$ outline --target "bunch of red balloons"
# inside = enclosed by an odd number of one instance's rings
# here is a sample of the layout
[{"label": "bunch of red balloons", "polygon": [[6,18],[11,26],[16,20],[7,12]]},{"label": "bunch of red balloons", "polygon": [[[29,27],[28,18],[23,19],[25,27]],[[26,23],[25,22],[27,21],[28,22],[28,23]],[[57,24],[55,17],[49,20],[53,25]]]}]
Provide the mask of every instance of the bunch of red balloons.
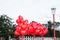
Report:
[{"label": "bunch of red balloons", "polygon": [[39,23],[35,22],[33,22],[29,23],[28,20],[24,20],[22,16],[18,16],[18,20],[17,18],[16,23],[18,24],[14,33],[16,36],[25,35],[39,35],[41,36],[45,35],[48,31],[46,27]]}]

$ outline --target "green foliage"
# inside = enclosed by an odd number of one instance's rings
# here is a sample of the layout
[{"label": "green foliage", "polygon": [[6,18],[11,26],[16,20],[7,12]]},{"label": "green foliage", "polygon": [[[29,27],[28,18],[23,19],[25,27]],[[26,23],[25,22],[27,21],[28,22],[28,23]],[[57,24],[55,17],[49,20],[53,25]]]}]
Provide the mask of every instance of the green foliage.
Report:
[{"label": "green foliage", "polygon": [[8,40],[8,37],[11,35],[13,35],[13,32],[15,28],[11,18],[6,15],[0,15],[0,37],[5,37],[6,40]]},{"label": "green foliage", "polygon": [[[44,36],[48,37],[46,36],[50,37],[54,37],[54,29],[50,29],[53,27],[53,23],[50,21],[48,21],[48,31],[47,35]],[[60,32],[56,30],[55,29],[56,35],[56,37],[60,37]],[[55,26],[59,26],[60,25],[59,21],[58,23],[57,21]]]},{"label": "green foliage", "polygon": [[52,25],[51,21],[48,21],[48,29],[51,29]]}]

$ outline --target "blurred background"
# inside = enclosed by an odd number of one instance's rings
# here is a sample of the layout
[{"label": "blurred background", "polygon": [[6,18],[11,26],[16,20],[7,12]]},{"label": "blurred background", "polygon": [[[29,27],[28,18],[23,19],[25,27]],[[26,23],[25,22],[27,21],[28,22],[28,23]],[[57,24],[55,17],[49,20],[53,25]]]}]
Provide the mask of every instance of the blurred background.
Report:
[{"label": "blurred background", "polygon": [[[60,36],[60,0],[0,0],[0,39],[3,40],[9,40],[9,38],[17,38],[14,34],[15,28],[17,24],[16,25],[16,20],[20,14],[21,15],[22,15],[24,19],[28,19],[29,21],[30,22],[35,21],[44,25],[48,28],[49,32],[43,37],[49,37],[53,38],[54,37],[54,33],[53,30],[54,32],[53,28],[54,30],[53,25],[54,25],[53,20],[53,14],[51,8],[56,8],[55,15],[54,13],[55,17],[54,15],[55,19],[55,24],[56,28],[55,26],[56,33],[56,37],[59,38]],[[47,40],[47,39],[46,38],[46,40]]]}]

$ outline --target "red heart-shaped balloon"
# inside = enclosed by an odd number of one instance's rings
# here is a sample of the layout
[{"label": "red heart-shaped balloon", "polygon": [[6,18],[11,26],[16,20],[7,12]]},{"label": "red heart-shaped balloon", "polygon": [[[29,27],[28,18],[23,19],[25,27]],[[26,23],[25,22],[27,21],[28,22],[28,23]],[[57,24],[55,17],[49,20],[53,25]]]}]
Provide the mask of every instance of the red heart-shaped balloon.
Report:
[{"label": "red heart-shaped balloon", "polygon": [[21,34],[24,35],[26,34],[26,31],[25,30],[21,30]]},{"label": "red heart-shaped balloon", "polygon": [[25,20],[24,23],[25,25],[28,24],[28,20]]},{"label": "red heart-shaped balloon", "polygon": [[13,33],[17,36],[19,36],[21,34],[17,31],[16,31]]},{"label": "red heart-shaped balloon", "polygon": [[23,18],[20,14],[18,17],[19,20],[23,20]]},{"label": "red heart-shaped balloon", "polygon": [[21,31],[21,27],[16,27],[17,32],[18,31]]}]

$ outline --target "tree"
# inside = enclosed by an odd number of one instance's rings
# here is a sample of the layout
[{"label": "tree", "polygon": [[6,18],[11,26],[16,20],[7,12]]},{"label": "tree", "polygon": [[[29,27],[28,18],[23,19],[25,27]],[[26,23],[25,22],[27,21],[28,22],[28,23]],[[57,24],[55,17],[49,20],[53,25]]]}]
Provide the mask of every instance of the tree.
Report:
[{"label": "tree", "polygon": [[48,21],[48,29],[51,29],[52,25],[51,21]]},{"label": "tree", "polygon": [[18,37],[14,35],[14,31],[15,31],[16,24],[13,24],[13,27],[10,27],[9,30],[9,35],[12,37],[10,38],[15,38]]},{"label": "tree", "polygon": [[51,37],[53,37],[53,30],[51,29],[52,27],[52,22],[50,21],[48,21],[48,35]]},{"label": "tree", "polygon": [[0,36],[4,37],[6,39],[4,40],[8,40],[9,35],[9,31],[12,26],[13,28],[13,23],[11,18],[6,15],[0,15]]}]

